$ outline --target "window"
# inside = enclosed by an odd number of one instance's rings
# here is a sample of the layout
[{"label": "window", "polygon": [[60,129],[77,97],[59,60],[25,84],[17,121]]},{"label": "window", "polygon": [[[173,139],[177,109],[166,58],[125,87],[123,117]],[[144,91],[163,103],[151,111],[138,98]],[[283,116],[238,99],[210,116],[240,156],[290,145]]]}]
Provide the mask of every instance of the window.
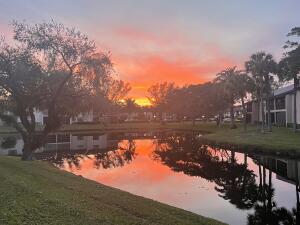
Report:
[{"label": "window", "polygon": [[44,116],[43,119],[43,124],[46,124],[48,120],[48,116]]},{"label": "window", "polygon": [[282,98],[276,98],[275,101],[276,109],[285,109],[285,97],[280,97]]},{"label": "window", "polygon": [[269,100],[269,104],[270,110],[274,110],[274,99],[270,99],[272,100]]},{"label": "window", "polygon": [[97,135],[93,135],[93,140],[99,140],[99,136]]},{"label": "window", "polygon": [[70,135],[68,134],[59,134],[57,137],[57,142],[59,143],[70,142]]},{"label": "window", "polygon": [[76,139],[80,140],[84,140],[84,136],[80,135],[76,137],[78,138]]},{"label": "window", "polygon": [[56,143],[56,135],[48,135],[47,138],[47,143]]}]

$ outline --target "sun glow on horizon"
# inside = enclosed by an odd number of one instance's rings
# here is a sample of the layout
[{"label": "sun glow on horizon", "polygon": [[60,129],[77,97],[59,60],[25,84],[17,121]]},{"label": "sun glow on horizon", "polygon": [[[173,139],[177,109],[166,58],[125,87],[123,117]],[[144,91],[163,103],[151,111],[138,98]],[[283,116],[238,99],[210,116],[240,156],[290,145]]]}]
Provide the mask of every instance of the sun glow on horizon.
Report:
[{"label": "sun glow on horizon", "polygon": [[135,101],[139,106],[151,106],[151,104],[148,98],[144,97],[145,98],[136,98]]}]

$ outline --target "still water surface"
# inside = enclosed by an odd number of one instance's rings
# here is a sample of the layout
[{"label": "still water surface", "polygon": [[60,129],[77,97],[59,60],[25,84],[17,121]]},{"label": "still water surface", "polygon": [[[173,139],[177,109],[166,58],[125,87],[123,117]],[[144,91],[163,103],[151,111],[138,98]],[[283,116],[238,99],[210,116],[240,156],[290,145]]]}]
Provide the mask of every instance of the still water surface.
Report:
[{"label": "still water surface", "polygon": [[181,133],[151,134],[128,134],[109,135],[110,141],[117,143],[113,149],[86,152],[82,154],[59,153],[42,156],[62,169],[109,186],[117,188],[131,193],[149,198],[234,225],[253,224],[296,224],[297,206],[298,168],[299,162],[298,160],[245,154],[216,148],[201,143],[198,134]]}]

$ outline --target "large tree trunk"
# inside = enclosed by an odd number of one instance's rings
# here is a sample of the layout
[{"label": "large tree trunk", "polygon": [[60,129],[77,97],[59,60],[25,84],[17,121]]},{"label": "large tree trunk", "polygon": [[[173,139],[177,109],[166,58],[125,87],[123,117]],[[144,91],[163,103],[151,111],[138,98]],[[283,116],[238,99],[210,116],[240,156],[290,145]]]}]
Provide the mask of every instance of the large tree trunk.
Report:
[{"label": "large tree trunk", "polygon": [[21,159],[26,161],[30,161],[33,160],[33,152],[34,152],[32,140],[31,138],[26,138],[24,139],[23,137],[24,145],[22,151],[22,157]]},{"label": "large tree trunk", "polygon": [[23,136],[22,136],[24,144],[23,146],[22,153],[22,160],[24,160],[29,161],[34,159],[33,155],[36,150],[41,147],[46,143],[46,141],[48,134],[44,134],[36,132],[30,132]]},{"label": "large tree trunk", "polygon": [[294,77],[294,93],[293,108],[293,116],[294,114],[293,123],[293,129],[296,134],[297,128],[297,93],[298,85],[298,81],[297,77]]},{"label": "large tree trunk", "polygon": [[247,129],[247,113],[245,104],[244,99],[244,97],[241,97],[242,106],[243,110],[243,128],[245,132]]}]

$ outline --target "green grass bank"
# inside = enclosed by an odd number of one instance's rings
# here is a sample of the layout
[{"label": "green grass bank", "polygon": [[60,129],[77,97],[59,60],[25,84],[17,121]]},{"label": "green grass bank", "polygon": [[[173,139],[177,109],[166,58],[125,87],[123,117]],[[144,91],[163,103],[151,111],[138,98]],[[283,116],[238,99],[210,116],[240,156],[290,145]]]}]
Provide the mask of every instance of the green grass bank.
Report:
[{"label": "green grass bank", "polygon": [[178,225],[197,225],[201,224],[208,225],[223,224],[214,220],[207,218],[173,207],[148,199],[140,197],[106,186],[97,183],[58,169],[45,162],[36,161],[30,162],[25,162],[16,157],[12,157],[0,156],[0,224],[7,225],[55,225],[116,225]]}]

